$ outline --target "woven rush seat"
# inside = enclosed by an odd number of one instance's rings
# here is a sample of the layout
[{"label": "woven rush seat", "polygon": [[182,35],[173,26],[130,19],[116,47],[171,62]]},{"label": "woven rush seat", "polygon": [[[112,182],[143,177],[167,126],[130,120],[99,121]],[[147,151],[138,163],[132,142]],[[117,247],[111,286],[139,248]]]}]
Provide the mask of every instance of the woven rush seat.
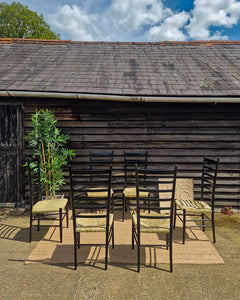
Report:
[{"label": "woven rush seat", "polygon": [[190,212],[194,214],[194,212],[200,213],[204,213],[211,212],[212,210],[210,206],[205,202],[204,201],[200,201],[182,200],[176,200],[176,206],[182,210],[186,210],[186,212]]},{"label": "woven rush seat", "polygon": [[[108,192],[106,190],[102,191],[101,190],[101,189],[96,188],[92,188],[90,192],[87,192],[87,196],[90,198],[101,198],[108,197]],[[113,191],[111,188],[111,196],[113,195]]]},{"label": "woven rush seat", "polygon": [[57,218],[59,222],[60,239],[60,243],[62,243],[62,233],[63,221],[66,216],[66,227],[68,227],[68,199],[65,198],[61,199],[41,200],[42,195],[41,191],[40,174],[40,163],[38,158],[34,163],[34,167],[32,169],[30,166],[30,161],[28,158],[27,164],[30,195],[29,203],[30,207],[29,212],[30,217],[29,236],[29,241],[31,244],[32,238],[32,232],[33,222],[37,220],[37,230],[40,231],[40,221],[45,219],[44,214],[57,214]]},{"label": "woven rush seat", "polygon": [[38,213],[38,214],[42,213],[55,212],[59,212],[59,210],[60,208],[64,210],[66,207],[68,200],[64,198],[63,199],[45,200],[39,201],[35,204],[33,206],[32,213]]},{"label": "woven rush seat", "polygon": [[[143,233],[169,233],[170,231],[170,219],[156,219],[140,218],[140,231]],[[162,216],[167,216],[167,214],[159,214],[152,212],[150,213],[141,213],[141,216],[145,216],[143,215],[150,216],[155,216],[153,217]],[[135,229],[137,229],[137,216],[134,212],[132,215],[133,224]]]},{"label": "woven rush seat", "polygon": [[[85,217],[83,218],[76,218],[76,232],[105,232],[106,230],[106,218],[89,218]],[[112,213],[110,213],[109,216],[109,228],[112,226],[113,222],[113,218],[114,218]],[[86,213],[81,213],[76,216],[87,216],[90,214]],[[94,216],[99,216],[99,213],[92,213],[89,215]]]},{"label": "woven rush seat", "polygon": [[[123,192],[124,196],[127,198],[136,198],[136,188],[134,187],[128,187],[130,188],[125,188]],[[140,197],[148,197],[148,192],[146,192],[140,191],[139,194]]]}]

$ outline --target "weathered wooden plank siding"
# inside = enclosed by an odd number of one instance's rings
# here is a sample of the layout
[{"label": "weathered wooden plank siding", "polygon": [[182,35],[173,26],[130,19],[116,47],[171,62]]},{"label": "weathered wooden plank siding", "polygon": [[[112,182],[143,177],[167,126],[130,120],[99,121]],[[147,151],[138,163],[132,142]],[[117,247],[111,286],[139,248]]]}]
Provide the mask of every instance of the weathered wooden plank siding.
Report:
[{"label": "weathered wooden plank siding", "polygon": [[[190,176],[195,178],[196,199],[199,197],[199,187],[203,155],[220,158],[220,170],[218,178],[216,196],[216,206],[220,208],[224,205],[232,206],[239,209],[239,194],[240,190],[239,183],[240,155],[240,104],[190,104],[140,103],[64,100],[42,100],[25,99],[25,113],[24,117],[25,123],[25,133],[29,128],[30,115],[37,109],[44,108],[49,108],[53,110],[63,132],[70,135],[70,147],[76,150],[77,156],[73,163],[88,167],[89,161],[88,150],[113,149],[115,154],[114,161],[114,170],[123,170],[123,150],[147,149],[149,153],[149,168],[169,167],[177,162],[179,176]],[[68,195],[68,184],[62,189]],[[31,154],[26,143],[26,155]]]},{"label": "weathered wooden plank siding", "polygon": [[21,105],[13,105],[0,102],[0,203],[10,203],[14,204],[21,201],[22,187],[21,179],[22,169],[21,164],[22,166],[22,112]]}]

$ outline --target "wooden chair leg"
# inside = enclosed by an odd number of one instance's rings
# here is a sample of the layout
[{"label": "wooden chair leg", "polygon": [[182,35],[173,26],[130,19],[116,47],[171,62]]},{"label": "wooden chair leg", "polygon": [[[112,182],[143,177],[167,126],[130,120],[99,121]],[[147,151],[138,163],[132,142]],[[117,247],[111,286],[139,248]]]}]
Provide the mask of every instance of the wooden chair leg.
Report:
[{"label": "wooden chair leg", "polygon": [[138,267],[137,271],[140,272],[140,241],[138,237],[137,253],[138,251],[137,256],[138,262],[137,260]]},{"label": "wooden chair leg", "polygon": [[32,214],[30,211],[30,221],[29,234],[29,243],[31,243],[32,237]]},{"label": "wooden chair leg", "polygon": [[108,230],[106,230],[106,236],[105,251],[105,270],[107,270],[108,255],[108,241],[109,235],[108,234]]},{"label": "wooden chair leg", "polygon": [[68,229],[69,225],[69,218],[68,205],[66,205],[66,226]]},{"label": "wooden chair leg", "polygon": [[122,210],[122,221],[124,221],[125,207],[125,197],[123,196]]},{"label": "wooden chair leg", "polygon": [[113,221],[112,228],[112,248],[114,248],[114,223]]},{"label": "wooden chair leg", "polygon": [[59,211],[59,220],[60,234],[60,243],[62,243],[62,208],[60,208]]},{"label": "wooden chair leg", "polygon": [[40,229],[40,214],[38,214],[37,217],[38,221],[37,226],[37,231],[41,230]]},{"label": "wooden chair leg", "polygon": [[174,220],[173,227],[175,230],[176,222],[176,214],[177,208],[175,203],[174,208]]},{"label": "wooden chair leg", "polygon": [[170,242],[169,248],[169,252],[170,266],[170,272],[174,271],[173,270],[172,255],[172,243]]},{"label": "wooden chair leg", "polygon": [[185,244],[185,238],[186,224],[186,210],[183,210],[183,244]]},{"label": "wooden chair leg", "polygon": [[204,219],[204,214],[202,214],[202,219],[203,231],[205,231],[205,227],[204,224],[205,226]]},{"label": "wooden chair leg", "polygon": [[214,214],[215,213],[212,213],[212,227],[213,239],[213,243],[216,243],[215,230]]},{"label": "wooden chair leg", "polygon": [[134,226],[132,221],[132,250],[134,250]]},{"label": "wooden chair leg", "polygon": [[80,232],[78,232],[77,234],[76,232],[77,238],[77,247],[79,250],[80,246]]},{"label": "wooden chair leg", "polygon": [[77,270],[77,246],[76,235],[75,233],[74,242],[74,269]]}]

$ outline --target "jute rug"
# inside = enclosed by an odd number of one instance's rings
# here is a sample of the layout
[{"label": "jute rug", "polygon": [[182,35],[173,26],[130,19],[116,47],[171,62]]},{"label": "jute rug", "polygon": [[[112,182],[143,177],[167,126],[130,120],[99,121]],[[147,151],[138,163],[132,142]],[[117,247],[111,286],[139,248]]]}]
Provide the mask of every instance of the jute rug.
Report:
[{"label": "jute rug", "polygon": [[[182,224],[177,221],[176,228],[173,235],[173,264],[224,264],[223,260],[206,236],[203,231],[198,228],[194,229],[187,229],[186,234],[186,241],[184,246],[182,243]],[[72,265],[74,260],[73,251],[73,231],[71,219],[69,223],[69,228],[63,228],[63,244],[59,243],[59,228],[52,226],[42,240],[37,245],[25,262],[27,264],[33,263],[56,264],[66,263]],[[131,245],[131,217],[129,212],[124,222],[116,215],[115,220],[115,248],[109,247],[109,263],[116,264],[120,263],[125,264],[136,264],[137,258],[137,249],[132,250]],[[141,264],[150,265],[154,265],[162,263],[169,263],[169,251],[162,247],[141,247]],[[105,255],[105,246],[82,246],[78,251],[78,262],[88,264],[103,263]],[[81,236],[81,243],[104,243],[104,233],[83,233]],[[165,235],[151,234],[142,234],[142,244],[160,244],[165,242]]]}]

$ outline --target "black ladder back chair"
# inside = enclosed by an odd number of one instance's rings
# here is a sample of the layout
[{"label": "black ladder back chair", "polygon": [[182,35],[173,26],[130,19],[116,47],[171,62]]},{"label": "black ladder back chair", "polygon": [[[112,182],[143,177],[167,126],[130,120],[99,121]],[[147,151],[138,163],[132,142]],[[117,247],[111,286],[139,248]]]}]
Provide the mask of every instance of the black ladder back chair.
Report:
[{"label": "black ladder back chair", "polygon": [[[149,170],[139,169],[136,165],[136,179],[137,201],[137,209],[132,215],[132,249],[134,249],[134,241],[137,246],[137,258],[138,272],[140,272],[140,247],[152,247],[156,246],[161,247],[165,247],[169,252],[170,272],[172,272],[172,239],[173,223],[174,201],[175,189],[176,183],[177,165],[171,170]],[[143,245],[141,242],[141,235],[148,233],[154,233],[158,234],[161,233],[166,234],[166,242],[162,244],[152,245]],[[148,194],[148,198],[146,195],[140,196],[143,192]]]},{"label": "black ladder back chair", "polygon": [[29,158],[27,162],[28,176],[30,195],[29,203],[30,205],[30,224],[29,237],[29,241],[31,244],[32,236],[32,231],[33,221],[37,220],[37,230],[40,231],[40,220],[45,218],[43,214],[54,214],[59,213],[58,218],[59,222],[60,236],[60,242],[62,242],[62,226],[63,220],[66,216],[66,225],[68,228],[68,199],[63,199],[41,200],[42,196],[40,177],[40,164],[39,160],[30,162]]},{"label": "black ladder back chair", "polygon": [[[114,155],[114,151],[96,151],[98,152],[93,151],[89,151],[90,166],[90,170],[97,170],[106,169],[112,167]],[[93,195],[92,193],[93,196],[98,197],[98,193],[96,191]],[[112,195],[113,195],[113,191],[111,188],[111,191]],[[112,206],[113,204],[113,197],[112,198]],[[93,188],[94,190],[94,187]]]},{"label": "black ladder back chair", "polygon": [[[149,170],[139,169],[136,165],[136,180],[137,202],[137,209],[132,214],[132,249],[134,249],[134,241],[137,246],[137,259],[138,273],[140,270],[140,246],[151,247],[158,246],[165,247],[169,250],[170,272],[172,272],[172,238],[173,224],[174,200],[176,180],[177,166],[176,166],[171,170]],[[166,242],[162,244],[152,245],[143,245],[141,241],[142,234],[148,234],[146,233],[166,234]],[[144,197],[140,196],[142,192],[147,193],[148,196],[144,195]]]},{"label": "black ladder back chair", "polygon": [[[218,173],[219,159],[211,159],[204,156],[203,163],[201,181],[201,192],[199,201],[193,199],[184,201],[185,200],[176,199],[175,214],[174,227],[176,220],[176,215],[182,221],[183,225],[183,245],[185,242],[185,234],[186,228],[201,227],[204,232],[206,227],[212,227],[213,243],[216,243],[215,232],[214,215],[215,197],[215,193],[217,174]],[[197,225],[186,225],[193,220]],[[190,219],[187,218],[188,215]]]},{"label": "black ladder back chair", "polygon": [[109,166],[113,164],[114,151],[103,151],[101,152],[89,151],[90,167],[91,170],[96,169],[105,169],[109,167]]},{"label": "black ladder back chair", "polygon": [[[40,177],[40,173],[39,160],[35,160],[37,161],[32,163],[32,167],[30,167],[30,162],[29,160],[27,161],[28,175],[29,189],[30,195],[29,199],[30,217],[29,239],[30,244],[31,243],[32,237],[32,229],[33,221],[37,218],[33,216],[33,208],[34,204],[35,204],[41,200],[41,190]],[[40,228],[40,220],[39,216],[37,216],[38,220],[38,224],[37,229],[39,232]]]},{"label": "black ladder back chair", "polygon": [[124,221],[124,214],[127,210],[127,204],[128,206],[127,200],[131,205],[131,199],[136,206],[136,182],[135,165],[137,164],[139,168],[146,170],[147,169],[148,151],[124,151],[124,179],[125,185],[124,183],[123,200],[123,211],[122,218]]},{"label": "black ladder back chair", "polygon": [[93,244],[97,246],[105,245],[105,269],[107,269],[108,253],[108,248],[111,241],[112,241],[112,248],[114,248],[114,217],[112,211],[112,203],[111,199],[112,195],[111,189],[112,181],[112,166],[106,169],[94,170],[87,170],[73,169],[69,164],[70,184],[70,197],[72,205],[74,241],[74,263],[75,271],[77,268],[77,250],[80,246],[89,245],[89,244],[80,244],[80,233],[85,232],[105,232],[105,244]]}]

